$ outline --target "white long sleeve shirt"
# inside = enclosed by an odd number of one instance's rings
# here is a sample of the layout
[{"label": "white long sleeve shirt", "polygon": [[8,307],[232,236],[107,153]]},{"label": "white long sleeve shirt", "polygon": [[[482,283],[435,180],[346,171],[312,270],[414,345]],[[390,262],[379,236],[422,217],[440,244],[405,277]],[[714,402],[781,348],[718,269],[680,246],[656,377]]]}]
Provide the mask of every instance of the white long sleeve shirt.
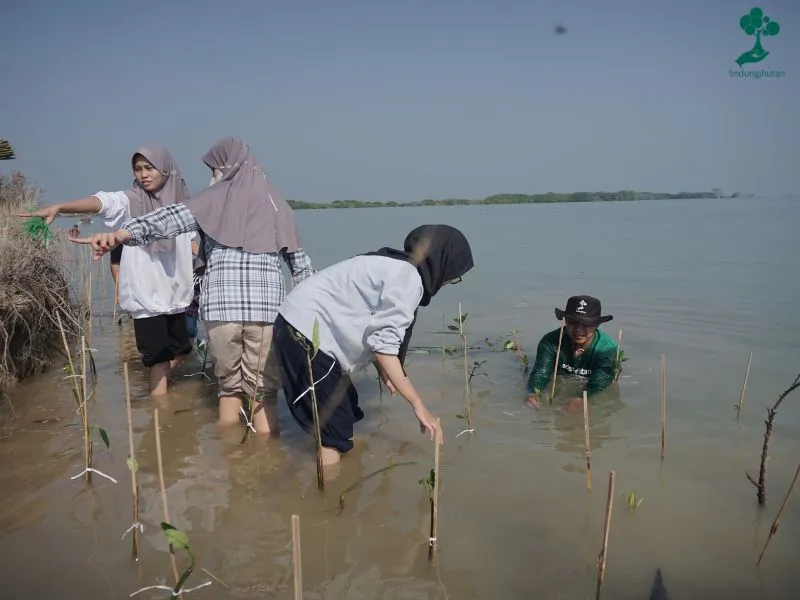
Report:
[{"label": "white long sleeve shirt", "polygon": [[[127,246],[122,253],[118,283],[118,294],[120,307],[136,319],[183,312],[191,303],[193,298],[193,260],[191,246],[192,232],[175,237],[176,253],[152,252],[145,246]],[[93,195],[101,201],[102,208],[98,214],[109,228],[117,231],[130,217],[129,199],[123,191],[111,192],[100,191]]]},{"label": "white long sleeve shirt", "polygon": [[422,281],[415,267],[407,262],[382,256],[371,255],[354,257],[333,265],[306,278],[287,295],[279,310],[284,319],[309,340],[312,339],[315,318],[319,323],[319,348],[336,359],[345,373],[352,373],[369,365],[374,359],[373,353],[397,355],[407,329],[413,322],[414,314],[423,296]]}]

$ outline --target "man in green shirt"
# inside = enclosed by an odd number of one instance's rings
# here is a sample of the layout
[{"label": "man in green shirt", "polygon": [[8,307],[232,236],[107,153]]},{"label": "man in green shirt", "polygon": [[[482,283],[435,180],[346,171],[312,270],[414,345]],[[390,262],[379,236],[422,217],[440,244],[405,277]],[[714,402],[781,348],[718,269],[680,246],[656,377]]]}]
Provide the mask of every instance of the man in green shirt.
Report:
[{"label": "man in green shirt", "polygon": [[[589,397],[603,390],[613,381],[617,347],[615,340],[596,328],[602,323],[612,320],[612,315],[602,316],[600,300],[590,296],[581,295],[570,297],[565,310],[555,309],[557,320],[565,320],[565,333],[562,337],[560,352],[558,356],[558,377],[568,375],[581,377],[589,381],[585,388]],[[528,395],[527,404],[539,408],[541,393],[545,390],[553,375],[559,343],[560,328],[545,335],[538,344],[535,363],[530,375],[527,388]],[[582,397],[572,397],[564,403],[563,409],[567,411],[582,410]]]}]

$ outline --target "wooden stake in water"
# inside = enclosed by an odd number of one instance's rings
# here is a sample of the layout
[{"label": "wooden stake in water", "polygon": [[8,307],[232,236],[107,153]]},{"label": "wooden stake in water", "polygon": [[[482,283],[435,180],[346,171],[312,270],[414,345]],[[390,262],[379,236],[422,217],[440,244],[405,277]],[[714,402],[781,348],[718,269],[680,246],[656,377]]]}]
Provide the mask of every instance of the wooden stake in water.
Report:
[{"label": "wooden stake in water", "polygon": [[292,526],[293,558],[294,590],[294,600],[303,600],[302,562],[301,551],[300,523],[300,519],[299,515],[293,514],[291,518]]},{"label": "wooden stake in water", "polygon": [[597,567],[598,573],[597,577],[596,596],[596,600],[599,600],[601,596],[601,590],[604,579],[607,557],[607,552],[610,530],[610,524],[613,507],[613,503],[615,483],[615,472],[612,470],[609,475],[608,492],[604,523],[603,544],[601,551],[598,557]]},{"label": "wooden stake in water", "polygon": [[592,488],[591,477],[591,460],[590,437],[590,433],[588,411],[588,396],[586,390],[583,393],[583,411],[584,419],[585,441],[586,470],[587,486],[588,491],[591,492]]},{"label": "wooden stake in water", "polygon": [[667,383],[666,379],[667,375],[666,364],[666,358],[663,353],[661,356],[661,460],[663,461],[665,454],[666,424],[666,409],[667,387]]},{"label": "wooden stake in water", "polygon": [[554,368],[553,372],[551,393],[550,395],[549,404],[551,404],[555,396],[556,383],[559,363],[560,361],[560,353],[562,342],[564,329],[563,325],[560,329],[557,350],[554,361]]},{"label": "wooden stake in water", "polygon": [[463,327],[463,316],[461,303],[459,303],[458,308],[459,334],[462,342],[463,350],[463,365],[465,377],[466,412],[465,415],[468,429],[472,427],[472,423],[471,419],[472,415],[471,410],[471,393],[469,379],[468,359],[467,354],[468,351],[466,338]]},{"label": "wooden stake in water", "polygon": [[619,361],[620,359],[622,335],[622,329],[620,328],[618,336],[618,343],[616,355],[616,359],[615,363],[617,366],[618,370],[614,378],[614,382],[618,381],[621,374],[620,362]]},{"label": "wooden stake in water", "polygon": [[767,539],[757,562],[757,566],[760,566],[772,538],[778,530],[780,523],[780,519],[784,510],[788,504],[790,498],[800,475],[800,464],[798,467],[790,486],[772,525]]},{"label": "wooden stake in water", "polygon": [[139,559],[140,537],[139,516],[139,508],[138,487],[136,474],[137,464],[135,457],[133,435],[131,403],[129,381],[128,367],[127,363],[123,363],[123,370],[126,400],[127,417],[128,421],[129,453],[129,461],[128,465],[131,472],[132,495],[133,501],[133,528],[132,532],[133,538],[133,554],[137,562]]},{"label": "wooden stake in water", "polygon": [[440,448],[442,440],[442,432],[440,419],[436,418],[436,429],[434,445],[435,444],[433,488],[431,500],[431,518],[429,548],[429,560],[434,557],[438,548],[438,518],[439,508],[440,486],[439,466],[440,460]]},{"label": "wooden stake in water", "polygon": [[81,416],[83,428],[86,477],[87,484],[91,482],[91,471],[92,463],[90,433],[88,421],[87,367],[86,360],[86,339],[82,335],[81,340]]},{"label": "wooden stake in water", "polygon": [[307,351],[307,367],[310,384],[310,391],[312,403],[312,412],[314,431],[316,455],[316,464],[318,487],[319,491],[324,491],[325,485],[322,458],[322,451],[320,422],[316,392],[311,357]]},{"label": "wooden stake in water", "polygon": [[446,356],[446,330],[445,317],[443,313],[442,318],[442,362],[444,363]]},{"label": "wooden stake in water", "polygon": [[737,408],[737,420],[739,419],[743,405],[745,397],[747,384],[752,360],[752,351],[749,354],[748,362],[744,379],[739,402]]},{"label": "wooden stake in water", "polygon": [[[156,444],[157,460],[161,498],[164,520],[165,523],[171,523],[169,515],[164,479],[161,448],[158,409],[154,409],[154,421]],[[169,547],[171,558],[172,568],[175,579],[176,585],[180,582],[180,578],[177,566],[177,561],[173,547],[170,543]],[[180,593],[177,597],[183,597]]]}]

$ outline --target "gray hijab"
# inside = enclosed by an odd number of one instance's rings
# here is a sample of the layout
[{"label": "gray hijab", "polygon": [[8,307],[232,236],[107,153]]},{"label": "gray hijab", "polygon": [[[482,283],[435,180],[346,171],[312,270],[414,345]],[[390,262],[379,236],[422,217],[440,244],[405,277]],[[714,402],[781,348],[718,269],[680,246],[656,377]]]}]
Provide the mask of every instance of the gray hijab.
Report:
[{"label": "gray hijab", "polygon": [[222,177],[217,183],[188,200],[185,204],[198,222],[203,233],[222,245],[256,254],[286,251],[293,252],[300,249],[292,209],[269,182],[263,169],[257,162],[244,142],[235,138],[226,138],[217,142],[203,157],[203,162],[211,169],[216,168],[222,170]]},{"label": "gray hijab", "polygon": [[[156,209],[177,203],[181,203],[189,198],[189,192],[180,170],[171,154],[164,148],[158,145],[147,145],[139,148],[132,157],[131,162],[133,167],[137,155],[141,155],[166,178],[161,188],[152,194],[143,189],[135,179],[133,189],[124,192],[129,200],[131,217],[140,217]],[[152,252],[175,252],[176,247],[174,239],[154,241],[147,246]]]}]

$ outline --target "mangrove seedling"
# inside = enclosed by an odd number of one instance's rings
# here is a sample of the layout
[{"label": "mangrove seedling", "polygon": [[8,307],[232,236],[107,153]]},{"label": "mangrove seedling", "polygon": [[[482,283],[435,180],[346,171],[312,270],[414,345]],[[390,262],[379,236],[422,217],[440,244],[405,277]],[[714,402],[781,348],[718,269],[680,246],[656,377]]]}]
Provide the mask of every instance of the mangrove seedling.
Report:
[{"label": "mangrove seedling", "polygon": [[631,491],[627,496],[627,501],[629,508],[634,509],[639,507],[643,503],[644,499],[636,496],[635,491]]},{"label": "mangrove seedling", "polygon": [[768,450],[773,429],[775,416],[780,405],[787,396],[800,387],[800,373],[794,381],[785,391],[781,393],[776,402],[772,407],[767,410],[767,418],[765,422],[766,428],[762,450],[759,477],[757,482],[748,474],[746,473],[748,479],[757,489],[758,505],[764,505],[766,497],[765,481],[767,468]]},{"label": "mangrove seedling", "polygon": [[481,370],[481,367],[488,361],[484,360],[482,361],[474,361],[470,369],[469,373],[468,382],[471,382],[472,378],[477,375],[482,375],[488,378],[488,374],[484,371]]},{"label": "mangrove seedling", "polygon": [[312,403],[312,409],[314,433],[316,450],[316,463],[318,487],[321,491],[324,491],[324,479],[322,459],[321,433],[319,415],[312,364],[312,361],[316,356],[319,349],[319,322],[315,317],[312,333],[312,347],[307,349],[307,367],[310,385],[310,391]]},{"label": "mangrove seedling", "polygon": [[[244,444],[247,439],[248,435],[251,430],[255,433],[255,428],[253,424],[257,401],[260,402],[260,398],[264,396],[259,394],[259,390],[260,378],[257,377],[253,393],[249,399],[249,409],[247,412],[242,405],[241,412],[246,421],[246,425],[244,433],[240,443]],[[263,354],[265,336],[265,332],[262,328],[257,365],[260,365]]]},{"label": "mangrove seedling", "polygon": [[196,560],[189,544],[189,540],[187,534],[166,522],[161,522],[161,529],[171,549],[181,549],[185,551],[189,557],[190,563],[178,580],[175,586],[171,588],[167,586],[157,585],[145,587],[131,594],[132,597],[144,591],[154,589],[160,589],[170,591],[170,598],[182,597],[180,595],[211,585],[212,582],[209,581],[192,588],[183,589],[183,586],[193,572],[196,565]]},{"label": "mangrove seedling", "polygon": [[[50,226],[43,217],[31,217],[25,221],[23,228],[24,235],[29,238],[47,247],[56,238]],[[29,208],[30,211],[37,210],[34,208]]]},{"label": "mangrove seedling", "polygon": [[468,357],[467,355],[468,349],[466,337],[464,330],[464,324],[467,318],[467,313],[463,313],[461,303],[459,303],[458,310],[458,316],[452,320],[457,324],[455,325],[449,325],[448,328],[452,331],[457,331],[461,339],[462,345],[463,366],[465,378],[465,394],[466,400],[465,415],[468,427],[472,429],[471,393],[470,395],[470,375],[468,367]]},{"label": "mangrove seedling", "polygon": [[623,370],[623,363],[627,361],[629,357],[625,356],[625,351],[619,350],[617,354],[616,358],[613,363],[612,369],[614,382],[618,381],[620,377]]}]

